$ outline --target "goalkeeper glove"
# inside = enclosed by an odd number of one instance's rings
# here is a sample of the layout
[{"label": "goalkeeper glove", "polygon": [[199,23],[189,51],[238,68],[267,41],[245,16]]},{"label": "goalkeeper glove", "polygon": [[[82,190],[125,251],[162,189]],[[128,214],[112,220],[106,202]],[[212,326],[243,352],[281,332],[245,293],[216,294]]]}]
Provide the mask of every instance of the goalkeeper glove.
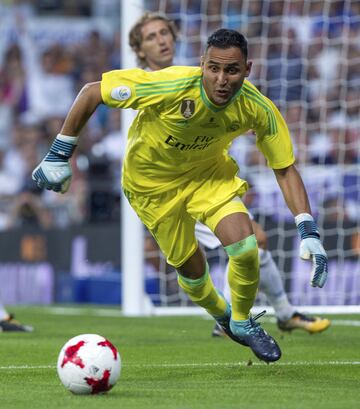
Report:
[{"label": "goalkeeper glove", "polygon": [[320,240],[320,235],[316,224],[312,216],[306,213],[302,213],[295,217],[295,222],[301,237],[300,252],[300,257],[305,260],[312,258],[313,265],[311,275],[311,285],[314,287],[323,287],[326,281],[328,272],[327,255]]},{"label": "goalkeeper glove", "polygon": [[77,137],[74,137],[58,134],[53,143],[48,153],[39,165],[34,170],[32,174],[32,178],[40,188],[44,188],[58,192],[65,193],[70,186],[72,174],[72,172],[69,161],[76,147]]}]

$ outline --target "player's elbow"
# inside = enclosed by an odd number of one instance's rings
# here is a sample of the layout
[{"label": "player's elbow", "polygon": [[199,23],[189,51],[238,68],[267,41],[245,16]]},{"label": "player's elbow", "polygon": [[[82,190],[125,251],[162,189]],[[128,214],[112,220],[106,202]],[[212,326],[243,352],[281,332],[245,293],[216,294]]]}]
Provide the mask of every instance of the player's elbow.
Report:
[{"label": "player's elbow", "polygon": [[284,168],[278,169],[273,169],[275,175],[278,181],[287,179],[298,174],[298,172],[294,164]]},{"label": "player's elbow", "polygon": [[288,173],[294,166],[293,164],[284,168],[277,169],[273,169],[273,171],[274,171],[276,175],[283,176],[287,174],[285,173]]},{"label": "player's elbow", "polygon": [[84,85],[79,93],[78,97],[82,98],[86,98],[86,99],[92,103],[90,104],[96,107],[96,106],[103,102],[101,94],[101,85],[100,81],[96,82],[87,83]]},{"label": "player's elbow", "polygon": [[268,249],[267,248],[267,235],[266,233],[258,223],[253,220],[252,223],[253,230],[258,244],[258,247],[264,250]]}]

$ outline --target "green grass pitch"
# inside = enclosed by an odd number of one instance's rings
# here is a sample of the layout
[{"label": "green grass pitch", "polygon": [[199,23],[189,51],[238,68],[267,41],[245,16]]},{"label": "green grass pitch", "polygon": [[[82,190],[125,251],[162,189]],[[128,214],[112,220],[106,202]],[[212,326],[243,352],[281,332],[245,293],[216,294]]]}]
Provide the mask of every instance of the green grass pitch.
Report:
[{"label": "green grass pitch", "polygon": [[[227,339],[213,339],[210,335],[214,322],[200,317],[165,317],[131,318],[121,317],[115,309],[100,309],[92,307],[56,309],[46,307],[12,308],[20,320],[35,327],[35,333],[0,333],[0,409],[102,408],[133,409],[224,409],[228,408],[265,409],[358,409],[360,405],[360,316],[332,316],[333,325],[323,334],[310,335],[301,331],[282,334],[270,320],[262,319],[264,328],[278,340],[284,355],[278,363],[267,365],[257,360],[250,350]],[[117,384],[107,395],[76,396],[64,389],[57,376],[56,365],[58,353],[65,342],[70,338],[81,333],[97,333],[106,337],[117,346],[122,358],[122,374]]]}]

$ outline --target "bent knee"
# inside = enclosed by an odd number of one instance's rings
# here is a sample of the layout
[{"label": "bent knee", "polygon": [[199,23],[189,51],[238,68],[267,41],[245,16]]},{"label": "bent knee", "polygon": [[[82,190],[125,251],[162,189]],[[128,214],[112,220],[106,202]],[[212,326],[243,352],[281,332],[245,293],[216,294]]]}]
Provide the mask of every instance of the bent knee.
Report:
[{"label": "bent knee", "polygon": [[252,226],[258,243],[258,247],[265,250],[267,249],[267,235],[263,229],[258,223],[253,220],[252,221]]},{"label": "bent knee", "polygon": [[252,234],[244,239],[235,243],[229,245],[224,247],[225,250],[229,257],[235,258],[239,257],[255,255],[258,256],[258,247],[257,240],[255,234]]}]

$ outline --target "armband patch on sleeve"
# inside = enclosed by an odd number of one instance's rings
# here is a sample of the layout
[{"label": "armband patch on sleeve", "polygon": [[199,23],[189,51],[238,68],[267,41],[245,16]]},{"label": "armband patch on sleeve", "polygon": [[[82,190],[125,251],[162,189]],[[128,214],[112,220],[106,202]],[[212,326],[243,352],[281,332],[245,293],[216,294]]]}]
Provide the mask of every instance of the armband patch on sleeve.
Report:
[{"label": "armband patch on sleeve", "polygon": [[124,85],[113,88],[111,91],[111,97],[116,100],[121,101],[123,101],[129,99],[131,96],[131,89],[127,86]]}]

